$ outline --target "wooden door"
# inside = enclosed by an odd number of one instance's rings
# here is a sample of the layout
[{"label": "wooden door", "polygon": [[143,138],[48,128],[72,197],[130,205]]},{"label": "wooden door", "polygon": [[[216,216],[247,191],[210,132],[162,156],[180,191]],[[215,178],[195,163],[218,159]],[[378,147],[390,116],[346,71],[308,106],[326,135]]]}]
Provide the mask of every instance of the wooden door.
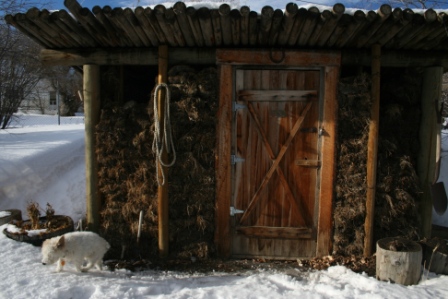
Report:
[{"label": "wooden door", "polygon": [[314,255],[316,246],[316,204],[317,176],[320,164],[318,152],[319,140],[319,104],[320,70],[272,69],[267,70],[253,69],[238,69],[235,74],[236,82],[235,94],[234,140],[233,166],[234,190],[231,203],[232,218],[232,256],[259,256],[283,258]]},{"label": "wooden door", "polygon": [[259,257],[283,259],[329,255],[331,250],[332,210],[335,166],[336,116],[337,107],[336,92],[340,61],[340,52],[299,51],[283,51],[281,60],[272,60],[276,53],[262,50],[223,50],[217,50],[217,62],[220,67],[220,103],[217,117],[216,190],[216,221],[215,244],[219,255],[223,257]]}]

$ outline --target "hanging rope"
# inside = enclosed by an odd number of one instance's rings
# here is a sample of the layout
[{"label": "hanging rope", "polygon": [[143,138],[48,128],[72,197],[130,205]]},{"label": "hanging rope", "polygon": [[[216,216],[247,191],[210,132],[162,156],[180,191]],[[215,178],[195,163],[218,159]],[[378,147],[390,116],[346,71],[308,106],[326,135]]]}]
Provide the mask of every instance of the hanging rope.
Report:
[{"label": "hanging rope", "polygon": [[[170,167],[175,164],[176,158],[176,154],[172,137],[171,127],[170,112],[170,91],[168,85],[164,83],[161,83],[156,86],[154,93],[154,113],[155,125],[154,138],[152,148],[153,151],[156,155],[156,173],[157,181],[159,185],[165,185],[165,174],[162,166],[166,167]],[[158,114],[158,102],[157,95],[160,88],[165,88],[166,91],[165,96],[165,106],[163,118],[164,122],[163,126],[164,128],[163,132],[161,132],[159,119]],[[168,154],[172,149],[173,157],[171,163],[164,163],[162,159],[162,153],[165,148]],[[162,181],[160,182],[158,173],[159,163],[161,166]]]}]

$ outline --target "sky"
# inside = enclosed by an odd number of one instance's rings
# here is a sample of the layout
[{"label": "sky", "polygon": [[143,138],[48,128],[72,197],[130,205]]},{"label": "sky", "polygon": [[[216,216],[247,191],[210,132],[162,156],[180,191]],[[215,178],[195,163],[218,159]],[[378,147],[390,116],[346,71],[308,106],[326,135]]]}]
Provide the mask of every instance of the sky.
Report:
[{"label": "sky", "polygon": [[[311,4],[331,6],[338,2],[343,4],[348,8],[372,9],[373,10],[377,9],[381,4],[390,2],[391,1],[373,0],[350,0],[346,1],[330,0],[272,0],[251,1],[249,0],[236,0],[222,1],[224,0],[212,1],[208,0],[207,2],[222,2],[233,3],[240,6],[246,5],[250,7],[261,7],[265,5],[271,5],[272,7],[281,9],[285,8],[287,3],[292,2],[296,2],[299,7],[302,6]],[[112,7],[132,7],[149,5],[153,5],[161,3],[165,3],[168,1],[154,0],[77,0],[83,7],[92,8],[97,5],[101,7],[108,5]],[[448,8],[448,0],[426,0],[427,8],[433,7],[437,2],[437,8],[441,9]],[[65,9],[64,0],[50,0],[54,2],[52,9]],[[399,5],[391,5],[394,7],[404,7]],[[197,0],[194,2],[206,2]],[[173,0],[174,4],[177,1]]]},{"label": "sky", "polygon": [[[448,276],[424,271],[421,279],[417,285],[408,286],[380,281],[363,273],[358,274],[342,266],[334,266],[322,271],[309,270],[298,265],[287,271],[273,268],[254,269],[231,273],[222,272],[218,269],[208,273],[195,273],[171,271],[151,270],[132,272],[123,269],[114,271],[93,269],[86,273],[77,273],[72,264],[67,262],[63,272],[57,273],[55,265],[42,265],[41,248],[9,239],[0,232],[0,299],[58,299],[62,298],[83,299],[169,298],[242,299],[275,299],[279,298],[328,299],[340,298],[347,299],[425,299],[448,298]],[[26,219],[26,204],[31,200],[37,201],[42,208],[49,202],[58,214],[68,215],[76,222],[85,212],[84,126],[80,117],[62,118],[61,125],[35,125],[42,122],[37,115],[31,116],[22,115],[15,127],[0,131],[0,144],[2,151],[0,158],[0,212],[13,208],[22,210],[22,216]],[[448,164],[442,159],[442,173],[448,176]],[[444,138],[444,151],[448,145],[448,138]],[[8,225],[0,225],[0,231],[7,229]],[[56,115],[53,124],[58,124]],[[448,218],[448,211],[444,217]],[[448,131],[444,131],[445,137]]]}]

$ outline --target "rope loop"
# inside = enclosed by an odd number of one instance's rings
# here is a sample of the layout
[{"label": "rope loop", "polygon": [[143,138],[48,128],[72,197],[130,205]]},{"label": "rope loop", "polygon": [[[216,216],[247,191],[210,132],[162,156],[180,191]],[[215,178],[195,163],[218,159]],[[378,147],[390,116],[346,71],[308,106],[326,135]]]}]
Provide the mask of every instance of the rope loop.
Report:
[{"label": "rope loop", "polygon": [[[156,86],[154,93],[154,122],[155,120],[154,138],[152,148],[153,151],[156,155],[156,173],[157,181],[159,185],[165,185],[165,175],[163,167],[169,167],[173,166],[176,160],[176,153],[172,136],[171,124],[170,115],[170,91],[169,86],[165,83],[161,83]],[[165,103],[163,119],[164,119],[163,128],[165,129],[161,132],[159,119],[158,115],[159,110],[158,103],[158,90],[164,87],[166,91],[165,96]],[[162,159],[162,153],[165,148],[168,154],[172,152],[173,157],[171,162],[165,163]],[[162,181],[160,182],[158,173],[159,163],[161,166]]]}]

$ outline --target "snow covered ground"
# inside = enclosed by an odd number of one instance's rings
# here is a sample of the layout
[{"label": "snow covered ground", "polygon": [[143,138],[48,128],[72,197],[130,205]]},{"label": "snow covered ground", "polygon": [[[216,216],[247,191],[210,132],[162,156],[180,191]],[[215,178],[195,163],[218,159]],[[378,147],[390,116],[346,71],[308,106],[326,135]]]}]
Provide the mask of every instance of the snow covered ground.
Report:
[{"label": "snow covered ground", "polygon": [[[69,264],[62,273],[55,273],[55,265],[45,266],[41,264],[40,248],[31,245],[10,240],[0,233],[0,299],[61,298],[83,299],[90,298],[281,298],[413,298],[448,298],[448,276],[425,273],[421,282],[414,286],[405,286],[378,281],[363,274],[357,274],[342,266],[336,266],[324,271],[306,271],[298,267],[295,273],[283,273],[277,270],[260,270],[234,274],[214,272],[207,275],[157,271],[131,272],[126,270],[110,271],[91,270],[87,273],[77,273]],[[0,210],[11,208],[21,209],[25,215],[26,204],[31,201],[37,201],[43,209],[48,201],[58,213],[71,216],[75,221],[85,215],[84,125],[80,124],[65,124],[60,126],[35,126],[0,130]],[[2,231],[5,226],[0,226]]]}]

